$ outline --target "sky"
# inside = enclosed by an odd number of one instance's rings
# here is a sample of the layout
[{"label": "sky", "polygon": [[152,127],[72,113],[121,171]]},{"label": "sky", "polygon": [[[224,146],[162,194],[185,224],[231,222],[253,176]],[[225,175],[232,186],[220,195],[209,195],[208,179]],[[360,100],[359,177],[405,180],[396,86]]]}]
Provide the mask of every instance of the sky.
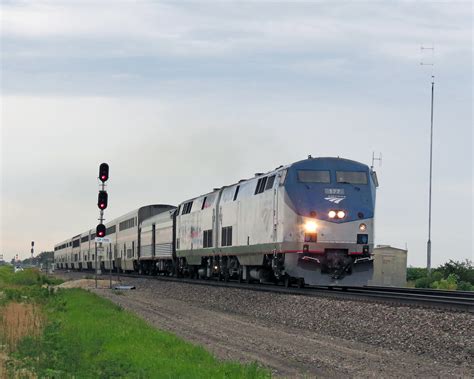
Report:
[{"label": "sky", "polygon": [[[408,265],[425,266],[428,229],[428,197],[431,75],[435,75],[433,166],[432,261],[433,267],[450,260],[473,259],[472,218],[473,206],[472,59],[473,7],[471,2],[391,1],[238,2],[80,1],[3,1],[1,5],[1,169],[0,252],[8,261],[16,254],[28,258],[31,240],[35,240],[35,252],[52,250],[55,244],[96,226],[97,220],[98,165],[107,161],[110,166],[108,221],[148,203],[174,204],[278,166],[301,160],[308,156],[339,156],[371,164],[372,154],[382,154],[382,163],[375,163],[380,185],[377,193],[375,242],[408,249]],[[420,50],[421,45],[435,50]]]}]

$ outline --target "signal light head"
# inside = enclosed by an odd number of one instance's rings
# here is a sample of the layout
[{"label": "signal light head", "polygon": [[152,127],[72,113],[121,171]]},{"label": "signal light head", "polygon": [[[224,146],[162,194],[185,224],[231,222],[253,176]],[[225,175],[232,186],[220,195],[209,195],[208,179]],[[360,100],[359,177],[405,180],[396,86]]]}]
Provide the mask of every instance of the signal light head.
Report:
[{"label": "signal light head", "polygon": [[107,163],[102,163],[99,168],[99,179],[103,182],[107,181],[109,177],[109,167]]},{"label": "signal light head", "polygon": [[96,236],[99,237],[105,237],[106,233],[106,230],[105,225],[102,224],[98,224],[96,228]]},{"label": "signal light head", "polygon": [[108,200],[108,195],[106,191],[99,191],[98,197],[98,201],[97,206],[98,204],[99,209],[103,210],[107,208]]}]

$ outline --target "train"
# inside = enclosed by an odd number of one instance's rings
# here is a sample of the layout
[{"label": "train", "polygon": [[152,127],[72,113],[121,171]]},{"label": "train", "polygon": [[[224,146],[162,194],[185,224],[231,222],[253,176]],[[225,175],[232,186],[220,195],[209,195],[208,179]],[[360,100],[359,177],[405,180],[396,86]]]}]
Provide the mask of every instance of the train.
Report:
[{"label": "train", "polygon": [[263,173],[257,173],[251,177],[184,201],[177,205],[153,204],[141,207],[107,223],[106,236],[110,242],[105,244],[97,243],[94,228],[54,245],[54,260],[56,269],[131,272],[146,275],[165,275],[198,279],[235,280],[242,282],[274,283],[301,287],[307,285],[346,285],[350,286],[365,285],[372,279],[373,271],[374,228],[377,176],[372,168],[360,162],[338,157],[309,158]]}]

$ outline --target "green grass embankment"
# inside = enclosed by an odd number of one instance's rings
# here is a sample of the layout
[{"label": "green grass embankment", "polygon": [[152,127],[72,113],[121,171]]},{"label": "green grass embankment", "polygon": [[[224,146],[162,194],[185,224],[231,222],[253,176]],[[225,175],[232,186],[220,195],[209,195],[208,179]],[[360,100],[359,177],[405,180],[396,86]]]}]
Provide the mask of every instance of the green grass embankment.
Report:
[{"label": "green grass embankment", "polygon": [[[260,368],[256,364],[244,365],[237,363],[219,361],[203,348],[186,342],[169,333],[154,329],[139,318],[109,301],[87,291],[78,289],[59,290],[54,294],[41,287],[41,280],[32,286],[13,285],[7,291],[13,291],[8,297],[12,301],[25,301],[34,302],[37,293],[43,319],[42,332],[21,338],[9,355],[8,365],[10,372],[32,372],[38,377],[71,378],[209,378],[261,378],[270,376],[269,372]],[[19,297],[10,295],[16,292],[24,293]],[[0,273],[0,291],[1,287],[2,272]],[[36,290],[31,289],[36,286]]]}]

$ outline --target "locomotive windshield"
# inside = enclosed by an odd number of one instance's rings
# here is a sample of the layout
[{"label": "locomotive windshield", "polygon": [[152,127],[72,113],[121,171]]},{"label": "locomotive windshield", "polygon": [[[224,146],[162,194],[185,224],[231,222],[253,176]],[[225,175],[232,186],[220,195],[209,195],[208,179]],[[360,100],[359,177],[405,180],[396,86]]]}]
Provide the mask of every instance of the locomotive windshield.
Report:
[{"label": "locomotive windshield", "polygon": [[336,179],[338,183],[360,184],[368,184],[367,173],[365,172],[342,171],[341,171],[336,171]]},{"label": "locomotive windshield", "polygon": [[305,170],[304,170],[298,170],[297,172],[298,180],[299,182],[308,183],[330,183],[330,172],[328,171]]}]

